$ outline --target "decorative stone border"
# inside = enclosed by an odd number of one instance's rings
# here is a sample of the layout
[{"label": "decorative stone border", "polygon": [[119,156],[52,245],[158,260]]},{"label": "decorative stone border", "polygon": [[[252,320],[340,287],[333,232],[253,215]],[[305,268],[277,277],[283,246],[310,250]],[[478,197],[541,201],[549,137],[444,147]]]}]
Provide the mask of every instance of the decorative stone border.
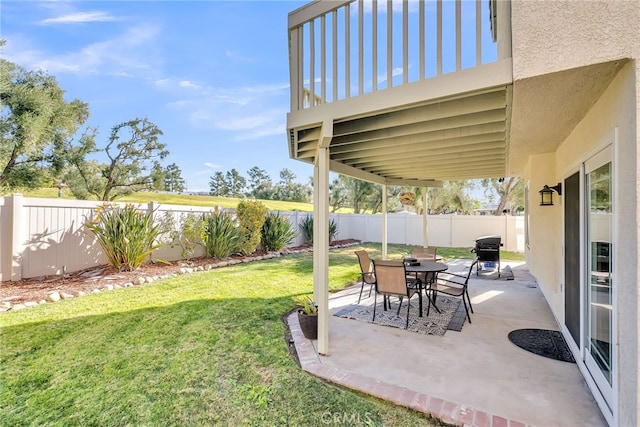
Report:
[{"label": "decorative stone border", "polygon": [[[284,255],[305,253],[314,251],[312,247],[300,247],[291,249],[284,249],[278,252],[270,252],[264,255],[245,257],[241,259],[231,259],[196,267],[181,267],[178,272],[169,275],[153,276],[139,276],[129,282],[122,284],[109,284],[102,287],[96,288],[89,292],[84,291],[70,292],[54,291],[45,298],[38,301],[29,301],[12,305],[9,301],[0,302],[0,313],[11,311],[16,311],[38,306],[43,304],[52,303],[84,296],[89,294],[93,294],[146,284],[176,276],[198,272],[209,271],[216,269],[239,264],[278,258]],[[331,246],[331,249],[341,248],[360,245],[361,241],[353,241],[353,242]]]}]

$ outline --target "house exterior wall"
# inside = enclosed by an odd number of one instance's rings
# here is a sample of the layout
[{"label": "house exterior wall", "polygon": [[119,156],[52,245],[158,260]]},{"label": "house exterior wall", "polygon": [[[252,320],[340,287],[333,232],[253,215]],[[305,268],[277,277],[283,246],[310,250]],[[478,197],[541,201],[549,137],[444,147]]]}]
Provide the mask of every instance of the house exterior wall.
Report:
[{"label": "house exterior wall", "polygon": [[615,286],[614,295],[616,316],[614,329],[617,333],[618,353],[615,362],[617,369],[617,387],[614,386],[614,419],[616,425],[637,425],[639,420],[638,359],[638,309],[640,302],[638,298],[640,238],[638,226],[640,192],[638,147],[640,143],[638,128],[640,109],[637,95],[640,91],[637,62],[628,62],[617,75],[601,97],[555,152],[530,157],[526,173],[531,188],[530,229],[530,244],[527,251],[527,257],[531,271],[538,280],[552,310],[560,325],[564,324],[563,265],[563,198],[556,195],[554,207],[540,207],[536,191],[545,184],[553,185],[579,170],[581,164],[606,146],[615,137],[615,143],[613,147],[615,207],[614,220],[614,258]]},{"label": "house exterior wall", "polygon": [[564,324],[563,197],[553,197],[560,202],[551,207],[540,207],[537,191],[545,184],[553,185],[579,170],[581,164],[602,149],[613,137],[616,141],[613,150],[614,174],[614,284],[616,351],[614,362],[617,368],[613,384],[613,407],[608,419],[612,425],[637,425],[640,421],[640,391],[638,385],[639,361],[639,298],[640,269],[638,259],[640,251],[640,207],[640,160],[638,147],[640,143],[640,68],[637,61],[640,55],[640,1],[600,1],[586,2],[564,1],[534,1],[512,0],[512,50],[514,85],[523,80],[571,69],[619,60],[630,61],[625,63],[599,98],[593,100],[593,105],[568,135],[553,152],[528,156],[524,174],[530,185],[530,221],[529,244],[526,250],[529,267],[538,280],[560,326]]},{"label": "house exterior wall", "polygon": [[511,9],[512,21],[512,42],[513,74],[514,80],[600,63],[623,58],[637,58],[640,51],[639,40],[637,35],[640,31],[640,3],[636,1],[603,0],[597,1],[551,0],[543,1],[513,0]]}]

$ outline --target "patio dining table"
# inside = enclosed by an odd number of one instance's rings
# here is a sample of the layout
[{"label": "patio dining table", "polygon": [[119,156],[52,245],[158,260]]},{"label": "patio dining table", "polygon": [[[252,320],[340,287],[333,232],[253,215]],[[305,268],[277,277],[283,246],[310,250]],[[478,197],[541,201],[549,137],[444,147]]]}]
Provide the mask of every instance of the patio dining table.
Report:
[{"label": "patio dining table", "polygon": [[[408,273],[414,273],[417,279],[420,273],[425,273],[425,278],[429,277],[429,273],[433,273],[431,275],[432,279],[427,283],[422,283],[423,290],[427,291],[433,283],[439,272],[445,271],[449,268],[445,263],[433,261],[422,260],[417,263],[405,263],[405,271]],[[428,302],[430,304],[440,313],[440,311],[436,305],[434,300],[427,294]],[[420,309],[420,317],[422,313]]]}]

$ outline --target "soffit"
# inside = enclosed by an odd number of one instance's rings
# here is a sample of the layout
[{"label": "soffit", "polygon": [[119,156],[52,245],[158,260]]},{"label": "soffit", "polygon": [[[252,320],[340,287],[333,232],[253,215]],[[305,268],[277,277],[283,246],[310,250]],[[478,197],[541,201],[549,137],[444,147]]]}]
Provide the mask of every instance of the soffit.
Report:
[{"label": "soffit", "polygon": [[[353,118],[344,118],[333,120],[332,138],[329,146],[332,169],[344,173],[359,171],[363,174],[350,174],[361,178],[374,177],[376,182],[450,180],[505,176],[507,164],[507,141],[509,84],[501,86],[429,102],[398,107],[391,111],[373,112]],[[313,162],[321,132],[321,125],[292,132],[292,157],[305,161]]]},{"label": "soffit", "polygon": [[626,61],[620,60],[577,68],[515,81],[513,87],[511,123],[509,137],[509,162],[507,176],[521,175],[524,171],[528,157],[532,155],[555,152],[560,145],[598,100]]}]

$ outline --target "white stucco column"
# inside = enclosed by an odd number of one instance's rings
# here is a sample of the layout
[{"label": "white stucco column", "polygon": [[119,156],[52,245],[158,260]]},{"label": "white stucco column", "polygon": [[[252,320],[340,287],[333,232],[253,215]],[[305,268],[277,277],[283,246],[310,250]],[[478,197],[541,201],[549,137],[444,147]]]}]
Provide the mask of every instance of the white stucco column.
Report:
[{"label": "white stucco column", "polygon": [[387,186],[382,184],[382,232],[381,247],[382,245],[381,254],[382,260],[387,259],[387,248],[388,240],[387,233],[388,229],[387,220],[387,208],[388,210],[387,201]]},{"label": "white stucco column", "polygon": [[424,186],[423,191],[423,247],[427,249],[428,245],[428,188]]},{"label": "white stucco column", "polygon": [[328,355],[329,351],[328,328],[329,321],[328,296],[329,237],[329,147],[324,148],[318,148],[314,166],[314,227],[313,260],[314,299],[319,308],[318,319],[318,352],[323,355]]}]

